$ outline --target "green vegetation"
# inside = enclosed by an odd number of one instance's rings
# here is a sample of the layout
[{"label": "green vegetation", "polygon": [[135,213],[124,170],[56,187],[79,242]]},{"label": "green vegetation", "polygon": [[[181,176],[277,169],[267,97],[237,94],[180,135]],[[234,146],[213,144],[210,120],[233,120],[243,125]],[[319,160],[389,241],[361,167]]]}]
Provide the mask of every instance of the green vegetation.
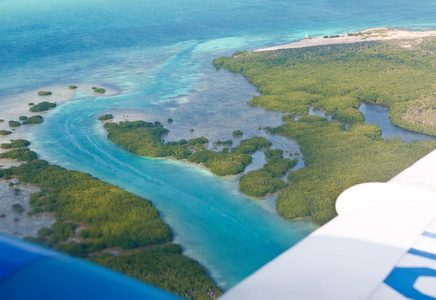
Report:
[{"label": "green vegetation", "polygon": [[[347,33],[347,36],[361,36],[365,34],[361,32],[356,32],[358,33]],[[370,34],[370,32],[366,33],[369,34]]]},{"label": "green vegetation", "polygon": [[152,123],[143,121],[137,121],[131,122],[127,121],[118,123],[106,123],[105,127],[108,131],[108,138],[128,151],[135,153],[142,156],[153,157],[173,157],[177,159],[186,159],[191,162],[203,164],[211,170],[214,174],[222,176],[229,175],[235,175],[241,173],[251,161],[251,154],[258,150],[264,149],[270,147],[271,143],[264,138],[257,137],[241,141],[240,145],[230,151],[225,147],[220,153],[205,149],[205,145],[210,141],[202,137],[188,140],[181,140],[178,142],[169,142],[165,144],[161,141],[161,137],[169,131],[159,122]]},{"label": "green vegetation", "polygon": [[280,179],[275,177],[264,169],[257,170],[251,171],[241,177],[239,181],[239,187],[241,192],[248,195],[253,196],[260,197],[270,193],[274,193],[286,187],[287,183]]},{"label": "green vegetation", "polygon": [[38,230],[38,236],[45,237],[50,235],[54,233],[54,230],[50,228],[44,227],[46,228],[40,228],[42,229]]},{"label": "green vegetation", "polygon": [[35,103],[31,102],[27,104],[30,106],[33,106],[34,104]]},{"label": "green vegetation", "polygon": [[31,107],[30,110],[32,112],[36,112],[45,111],[56,107],[56,103],[53,103],[45,101]]},{"label": "green vegetation", "polygon": [[22,125],[37,124],[42,123],[43,121],[43,117],[39,115],[35,115],[37,116],[33,116],[26,119],[22,122]]},{"label": "green vegetation", "polygon": [[[358,109],[362,101],[385,106],[391,109],[390,116],[394,124],[419,132],[436,135],[434,108],[436,73],[436,59],[434,55],[436,48],[436,39],[424,39],[421,43],[407,49],[400,47],[394,42],[370,42],[251,53],[240,52],[231,56],[215,59],[214,66],[218,69],[222,67],[245,76],[263,94],[253,97],[249,104],[272,110],[290,113],[283,120],[293,121],[294,116],[307,116],[309,107],[321,109],[335,119],[349,124],[347,132],[343,124],[316,117],[304,117],[268,131],[299,141],[306,167],[288,175],[288,185],[277,199],[277,208],[279,214],[287,218],[293,218],[310,216],[321,225],[336,215],[334,204],[337,197],[346,188],[359,183],[371,181],[385,181],[391,178],[436,147],[436,142],[413,142],[407,145],[396,139],[381,140],[381,129],[374,125],[365,124],[363,116]],[[259,182],[267,181],[267,174],[262,170],[250,175]],[[255,190],[251,194],[260,194],[264,192]],[[243,189],[245,184],[241,178]]]},{"label": "green vegetation", "polygon": [[[170,228],[162,222],[157,211],[152,207],[150,202],[128,193],[116,187],[93,178],[87,174],[66,170],[56,166],[52,166],[41,160],[34,160],[12,170],[13,174],[18,176],[20,181],[36,184],[45,190],[41,192],[32,194],[31,199],[32,206],[39,211],[54,212],[61,223],[64,220],[75,220],[67,223],[85,227],[78,235],[89,250],[93,252],[113,247],[120,247],[126,249],[131,249],[148,245],[158,244],[170,241],[172,236]],[[46,239],[45,244],[53,247],[61,241],[75,235],[73,229],[66,232],[64,228],[58,229],[54,227],[55,234],[61,230],[63,238],[55,236]]]},{"label": "green vegetation", "polygon": [[380,136],[380,128],[374,125],[362,123],[350,126],[346,132],[344,125],[315,116],[301,118],[296,122],[291,122],[274,129],[270,129],[271,133],[281,134],[299,142],[301,151],[304,156],[305,168],[292,172],[288,176],[289,185],[279,196],[277,202],[277,211],[283,216],[290,218],[312,216],[313,220],[321,224],[325,223],[336,215],[334,205],[336,199],[342,191],[349,187],[359,183],[375,181],[387,181],[436,147],[436,142],[432,141],[403,143],[398,139],[388,139],[383,141]]},{"label": "green vegetation", "polygon": [[400,103],[391,110],[390,115],[392,122],[402,127],[412,131],[425,133],[426,134],[436,136],[436,107],[435,103],[436,97],[434,94],[429,96],[424,96],[420,98],[413,101],[406,102]]},{"label": "green vegetation", "polygon": [[100,116],[98,119],[102,121],[104,121],[109,120],[114,118],[112,114],[107,114]]},{"label": "green vegetation", "polygon": [[92,261],[120,272],[129,274],[131,276],[163,288],[171,292],[176,293],[185,298],[192,299],[209,299],[218,297],[221,293],[219,289],[213,286],[211,280],[204,276],[206,270],[196,262],[186,257],[181,255],[182,251],[180,245],[168,244],[156,248],[150,251],[144,250],[135,250],[131,255],[125,255],[113,256],[106,254],[100,257],[93,258]]},{"label": "green vegetation", "polygon": [[168,118],[167,122],[169,123],[173,123],[173,119],[172,118]]},{"label": "green vegetation", "polygon": [[[208,139],[207,139],[203,137],[201,137],[197,138],[191,139],[187,141],[187,145],[193,147],[194,150],[200,148],[198,149],[203,149],[205,145],[209,143]],[[184,143],[183,139],[182,142],[183,143]]]},{"label": "green vegetation", "polygon": [[77,89],[77,86],[75,85],[69,85],[68,88],[72,90]]},{"label": "green vegetation", "polygon": [[267,171],[275,176],[282,176],[286,174],[289,170],[289,169],[293,167],[297,164],[297,160],[285,159],[283,157],[283,151],[280,149],[276,149],[272,150],[266,150],[265,153],[265,157],[267,161],[267,163],[264,167]]},{"label": "green vegetation", "polygon": [[230,146],[234,143],[233,142],[232,140],[221,141],[219,140],[215,142],[215,145],[220,146]]},{"label": "green vegetation", "polygon": [[187,141],[183,140],[177,143],[168,143],[164,145],[161,141],[161,136],[169,132],[159,123],[152,123],[140,121],[131,122],[127,121],[118,123],[107,123],[104,125],[108,132],[108,138],[115,143],[127,150],[142,156],[153,157],[167,157],[172,156],[177,159],[183,159],[188,157],[192,152],[187,145]]},{"label": "green vegetation", "polygon": [[19,188],[15,187],[13,189],[15,197],[16,196],[18,196],[21,191]]},{"label": "green vegetation", "polygon": [[[16,159],[24,162],[36,160],[37,157],[35,152],[31,151],[27,148],[21,148],[15,150],[3,153],[0,154],[0,158]],[[7,171],[4,176],[9,176],[13,173],[9,174]],[[1,170],[4,171],[6,170]]]},{"label": "green vegetation", "polygon": [[203,163],[213,173],[220,176],[231,175],[235,175],[241,173],[245,168],[251,161],[251,156],[247,154],[232,152],[229,153],[223,152],[218,153],[210,150],[202,150],[193,154],[188,157],[188,161],[196,163]]},{"label": "green vegetation", "polygon": [[287,185],[283,180],[279,179],[288,172],[290,168],[294,167],[298,160],[284,159],[283,156],[283,151],[279,149],[274,150],[265,150],[265,157],[267,162],[262,169],[248,172],[248,173],[240,177],[239,183],[240,191],[248,195],[260,197],[270,193],[274,193],[281,189],[285,188]]},{"label": "green vegetation", "polygon": [[244,134],[243,133],[241,130],[235,130],[237,131],[233,131],[233,133],[232,133],[234,137],[240,137]]},{"label": "green vegetation", "polygon": [[[31,215],[42,212],[53,212],[57,220],[50,228],[40,229],[38,238],[28,238],[30,240],[76,256],[88,259],[173,292],[192,299],[206,299],[218,297],[221,293],[206,274],[206,270],[196,262],[182,255],[180,246],[172,244],[172,232],[168,225],[162,222],[158,212],[149,201],[124,191],[113,185],[101,181],[88,174],[64,169],[58,166],[50,165],[45,161],[37,159],[36,154],[27,148],[23,148],[0,154],[0,158],[11,158],[28,162],[20,166],[0,170],[0,178],[18,177],[19,181],[34,184],[41,188],[41,192],[31,193],[30,200],[32,210],[27,214]],[[124,248],[122,256],[114,256],[107,254],[102,255],[101,251],[110,248]],[[77,241],[67,241],[73,238]]]},{"label": "green vegetation", "polygon": [[[338,120],[349,123],[363,122],[363,116],[358,109],[361,101],[382,105],[391,109],[390,118],[395,125],[406,127],[404,118],[408,108],[412,107],[424,98],[433,100],[435,95],[434,86],[436,79],[436,59],[433,53],[436,48],[436,39],[426,39],[412,50],[399,47],[394,43],[369,42],[339,45],[334,45],[275,51],[239,53],[230,57],[217,58],[214,62],[215,68],[223,67],[233,72],[241,73],[252,83],[257,86],[262,95],[253,97],[249,104],[273,110],[288,112],[292,117],[296,115],[305,116],[308,112],[308,106],[325,110],[327,114]],[[415,122],[413,130],[420,132],[431,127],[431,124],[419,124],[419,112],[414,116]],[[428,102],[424,106],[431,110]]]},{"label": "green vegetation", "polygon": [[12,120],[7,123],[9,123],[9,127],[17,127],[21,126],[21,123],[18,121],[14,121]]},{"label": "green vegetation", "polygon": [[31,144],[30,143],[29,141],[23,139],[20,139],[16,140],[11,143],[2,143],[0,146],[3,149],[20,148],[26,147]]},{"label": "green vegetation", "polygon": [[[217,152],[206,149],[205,146],[209,141],[203,137],[192,139],[188,141],[184,140],[177,142],[169,142],[165,144],[161,141],[161,137],[169,131],[159,122],[152,123],[143,121],[137,121],[133,122],[128,121],[117,123],[106,123],[105,127],[108,131],[108,138],[115,143],[127,150],[142,156],[153,157],[167,157],[171,156],[177,159],[186,159],[190,162],[200,164],[204,164],[213,173],[220,176],[231,175],[236,175],[244,171],[247,165],[251,163],[251,154],[259,150],[265,149],[270,147],[271,143],[263,137],[255,137],[250,139],[242,140],[239,146],[232,149],[224,148],[221,152]],[[241,191],[249,195],[256,196],[263,196],[269,193],[273,193],[288,186],[285,182],[279,178],[284,175],[296,164],[296,160],[284,159],[282,150],[277,149],[264,151],[267,161],[263,169],[250,172],[240,178],[240,187]],[[232,140],[222,142],[217,140],[216,145],[232,145]]]},{"label": "green vegetation", "polygon": [[103,94],[105,93],[105,89],[103,88],[97,87],[99,88],[95,87],[92,87],[92,89],[93,89],[95,93]]},{"label": "green vegetation", "polygon": [[27,118],[27,116],[20,116],[19,119],[21,121],[28,119]]},{"label": "green vegetation", "polygon": [[232,150],[233,153],[252,154],[257,151],[260,150],[268,148],[271,146],[271,142],[262,137],[254,137],[250,139],[243,140],[239,143],[241,144]]},{"label": "green vegetation", "polygon": [[52,95],[52,92],[50,91],[39,91],[38,94],[40,96],[45,96]]},{"label": "green vegetation", "polygon": [[0,130],[0,135],[8,135],[12,133],[11,131],[4,130]]},{"label": "green vegetation", "polygon": [[12,209],[16,212],[20,214],[24,212],[26,210],[20,205],[22,204],[16,203],[12,205]]}]

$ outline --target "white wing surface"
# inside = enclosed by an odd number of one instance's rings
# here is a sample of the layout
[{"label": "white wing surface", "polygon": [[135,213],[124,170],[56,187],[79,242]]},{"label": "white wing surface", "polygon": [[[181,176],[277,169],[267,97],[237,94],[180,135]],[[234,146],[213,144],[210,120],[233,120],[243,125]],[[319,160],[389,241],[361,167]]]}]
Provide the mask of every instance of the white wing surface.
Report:
[{"label": "white wing surface", "polygon": [[302,241],[249,277],[225,294],[221,299],[436,299],[436,150],[386,183],[366,183],[355,186],[342,193],[336,202],[337,217],[314,232]]}]

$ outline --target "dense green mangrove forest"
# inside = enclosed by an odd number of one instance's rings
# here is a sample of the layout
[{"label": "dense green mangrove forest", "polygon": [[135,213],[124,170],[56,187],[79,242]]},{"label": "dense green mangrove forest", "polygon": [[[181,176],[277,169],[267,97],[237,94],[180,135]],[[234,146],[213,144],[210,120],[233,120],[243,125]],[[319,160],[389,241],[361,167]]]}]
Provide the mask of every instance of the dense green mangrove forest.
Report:
[{"label": "dense green mangrove forest", "polygon": [[321,225],[336,216],[335,202],[340,193],[349,187],[364,182],[383,182],[387,181],[431,151],[436,148],[436,141],[431,141],[404,143],[398,139],[381,139],[379,127],[371,124],[360,123],[351,125],[345,131],[345,125],[316,116],[301,117],[297,122],[289,122],[284,125],[274,129],[270,129],[271,133],[281,134],[299,142],[301,152],[304,156],[305,167],[288,175],[289,184],[279,196],[276,203],[278,212],[287,218],[293,218],[311,216],[313,220]]},{"label": "dense green mangrove forest", "polygon": [[56,103],[46,102],[48,101],[44,101],[35,105],[31,104],[33,105],[28,104],[31,106],[29,110],[32,112],[39,112],[48,110],[56,107],[57,106]]},{"label": "dense green mangrove forest", "polygon": [[[32,210],[27,212],[29,216],[44,212],[53,214],[56,219],[52,227],[40,229],[38,238],[27,238],[30,240],[80,258],[84,258],[162,288],[189,299],[209,299],[218,297],[222,292],[207,275],[206,269],[197,262],[183,255],[181,247],[172,243],[173,234],[171,228],[163,222],[158,212],[148,200],[136,196],[108,183],[99,180],[86,173],[68,170],[55,165],[49,165],[46,161],[38,159],[36,153],[26,148],[28,141],[18,140],[10,144],[2,144],[2,148],[18,148],[1,154],[0,158],[16,159],[25,163],[19,166],[0,170],[0,178],[5,179],[17,177],[19,182],[33,184],[39,187],[42,191],[31,194],[30,199]],[[110,252],[119,252],[117,256],[110,254]]]},{"label": "dense green mangrove forest", "polygon": [[262,96],[254,97],[249,104],[273,110],[288,112],[290,117],[307,115],[308,106],[322,109],[337,120],[351,123],[363,121],[363,116],[357,109],[362,101],[385,106],[391,109],[390,118],[395,125],[414,131],[435,134],[434,123],[422,118],[422,115],[431,113],[435,109],[436,71],[436,61],[434,54],[436,47],[436,39],[424,39],[421,43],[405,48],[400,46],[395,42],[372,42],[323,46],[275,51],[255,52],[237,52],[231,57],[218,58],[213,62],[216,68],[224,67],[232,72],[241,73],[262,92]]},{"label": "dense green mangrove forest", "polygon": [[248,172],[248,173],[241,176],[239,180],[239,185],[240,191],[248,195],[260,197],[265,195],[274,193],[286,187],[287,183],[279,178],[286,174],[289,170],[297,164],[297,160],[295,159],[283,158],[283,152],[281,149],[265,150],[265,156],[267,163],[261,169]]},{"label": "dense green mangrove forest", "polygon": [[[288,174],[288,184],[278,198],[277,207],[279,214],[287,218],[310,217],[321,225],[336,216],[334,202],[342,191],[355,184],[372,181],[386,181],[435,148],[436,142],[413,142],[408,145],[396,139],[382,140],[380,127],[365,124],[363,115],[358,109],[362,101],[390,108],[390,118],[394,124],[410,130],[436,135],[435,119],[436,60],[434,56],[436,39],[424,39],[420,43],[414,42],[406,48],[397,42],[369,42],[261,52],[238,52],[229,57],[222,57],[215,60],[213,65],[218,69],[222,68],[241,74],[257,87],[261,95],[253,97],[249,104],[272,110],[287,112],[283,119],[288,123],[277,128],[268,128],[270,133],[283,135],[297,141],[304,156],[305,168]],[[306,117],[309,107],[322,109],[336,121],[332,121],[319,117]]]},{"label": "dense green mangrove forest", "polygon": [[[219,153],[205,148],[209,141],[203,137],[175,142],[162,143],[162,136],[169,131],[159,122],[129,121],[117,123],[105,123],[104,127],[108,130],[108,137],[111,141],[129,151],[145,157],[172,157],[176,159],[185,159],[190,162],[202,164],[215,174],[221,176],[241,174],[252,161],[251,155],[255,152],[271,147],[271,142],[262,137],[258,137],[242,140],[238,146],[230,149],[225,146]],[[248,172],[240,178],[240,191],[251,196],[264,196],[269,193],[274,193],[286,187],[287,183],[280,179],[298,162],[288,158],[284,159],[282,149],[265,150],[265,155],[267,162],[262,169]],[[216,145],[231,145],[233,141],[216,141]],[[103,115],[99,120],[104,120]],[[242,136],[242,132],[237,135]]]}]

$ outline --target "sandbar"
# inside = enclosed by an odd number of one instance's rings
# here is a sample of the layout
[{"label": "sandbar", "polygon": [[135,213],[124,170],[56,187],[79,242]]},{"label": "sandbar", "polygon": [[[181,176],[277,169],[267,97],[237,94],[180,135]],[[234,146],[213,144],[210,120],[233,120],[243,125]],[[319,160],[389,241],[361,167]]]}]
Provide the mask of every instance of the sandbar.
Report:
[{"label": "sandbar", "polygon": [[419,44],[423,38],[436,36],[436,30],[420,31],[411,31],[388,28],[375,28],[361,31],[343,34],[338,34],[337,37],[332,37],[326,38],[322,36],[306,38],[302,40],[283,45],[276,46],[254,50],[254,52],[279,50],[288,49],[309,47],[327,45],[342,44],[346,44],[369,41],[399,40],[402,47],[407,48],[411,47],[415,44]]}]

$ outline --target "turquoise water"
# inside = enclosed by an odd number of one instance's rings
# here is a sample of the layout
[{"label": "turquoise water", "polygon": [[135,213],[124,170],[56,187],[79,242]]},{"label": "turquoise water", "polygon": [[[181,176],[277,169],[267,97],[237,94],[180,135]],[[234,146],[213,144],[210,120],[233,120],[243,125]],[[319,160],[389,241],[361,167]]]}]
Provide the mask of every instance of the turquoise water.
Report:
[{"label": "turquoise water", "polygon": [[72,169],[83,171],[151,200],[174,230],[176,242],[181,243],[186,254],[200,261],[218,283],[226,290],[291,246],[315,228],[308,222],[285,222],[275,214],[272,201],[261,202],[244,197],[237,190],[237,180],[219,178],[202,169],[185,163],[136,157],[108,142],[97,117],[108,112],[118,115],[139,113],[150,121],[174,119],[174,123],[167,126],[171,131],[166,140],[206,135],[210,140],[229,139],[233,130],[241,129],[247,137],[262,135],[273,141],[275,146],[293,153],[298,152],[297,144],[280,137],[267,136],[261,127],[279,125],[281,115],[245,105],[257,91],[238,75],[215,71],[211,65],[213,58],[241,50],[249,50],[301,39],[306,33],[318,36],[385,26],[424,29],[436,27],[434,1],[420,1],[419,6],[409,1],[363,1],[359,2],[314,0],[304,1],[265,0],[239,1],[109,0],[64,1],[60,0],[1,0],[0,8],[0,104],[7,103],[9,97],[45,86],[89,83],[118,90],[119,94],[110,98],[76,94],[76,101],[70,102],[45,115],[46,119],[42,126],[32,127],[29,136],[33,149],[50,162]]}]

